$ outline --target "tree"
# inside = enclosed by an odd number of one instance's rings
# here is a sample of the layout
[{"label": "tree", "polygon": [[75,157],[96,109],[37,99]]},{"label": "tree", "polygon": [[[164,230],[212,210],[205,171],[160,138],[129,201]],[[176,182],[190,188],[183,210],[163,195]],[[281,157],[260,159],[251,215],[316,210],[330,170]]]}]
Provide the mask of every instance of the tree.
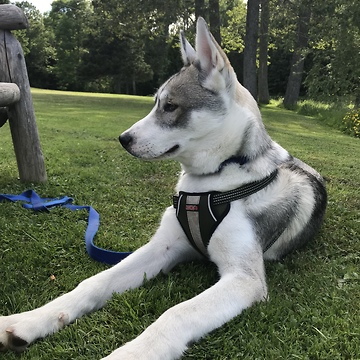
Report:
[{"label": "tree", "polygon": [[[194,40],[196,17],[201,16],[207,18],[212,32],[227,53],[240,80],[260,102],[267,103],[269,96],[267,90],[273,95],[284,95],[286,90],[285,103],[289,108],[294,105],[300,94],[321,100],[348,97],[360,105],[360,25],[360,8],[357,0],[319,0],[315,2],[308,0],[250,0],[247,5],[241,0],[154,0],[150,1],[136,0],[54,0],[51,13],[42,14],[26,1],[18,3],[30,20],[31,27],[16,34],[22,44],[27,62],[30,81],[33,86],[63,89],[120,92],[150,94],[168,77],[180,68],[178,33],[180,28],[185,30],[190,41]],[[260,32],[259,27],[259,3],[260,7]],[[0,4],[8,1],[0,0]],[[259,50],[257,55],[258,38]]]},{"label": "tree", "polygon": [[355,106],[360,107],[360,55],[359,51],[360,45],[360,8],[357,0],[328,0],[327,2],[317,3],[313,10],[313,21],[310,33],[313,45],[311,54],[312,64],[305,82],[309,96],[318,100],[335,102],[333,100],[350,100],[354,102]]},{"label": "tree", "polygon": [[[173,38],[169,33],[170,24],[173,32],[178,23],[187,24],[194,12],[194,9],[176,0],[169,0],[165,2],[161,0],[148,1],[134,0],[110,0],[106,1],[92,0],[94,15],[86,44],[87,50],[83,57],[82,75],[86,77],[89,85],[94,86],[98,84],[109,87],[111,91],[120,92],[137,93],[138,86],[147,83],[153,87],[147,91],[153,91],[169,74],[170,63],[169,65],[168,55],[173,43]],[[176,30],[176,37],[178,40],[178,34]]]},{"label": "tree", "polygon": [[16,35],[22,45],[25,57],[29,79],[31,86],[43,88],[56,88],[57,84],[55,76],[53,72],[53,67],[55,59],[55,50],[51,43],[53,35],[51,28],[46,26],[44,17],[36,7],[27,1],[22,1],[15,4],[22,9],[29,20],[30,26],[25,30],[18,31]]},{"label": "tree", "polygon": [[247,11],[246,4],[241,1],[232,8],[226,10],[226,16],[223,16],[222,23],[221,31],[222,45],[226,53],[242,53],[244,49],[244,41],[246,30],[246,15]]},{"label": "tree", "polygon": [[295,46],[291,62],[291,68],[284,99],[284,106],[290,109],[295,106],[299,98],[302,81],[305,59],[308,53],[309,32],[311,12],[311,5],[312,1],[304,0],[300,4],[299,11],[297,29],[297,34]]},{"label": "tree", "polygon": [[[137,1],[109,1],[105,2],[99,1],[93,1],[94,8],[90,24],[89,31],[84,42],[86,49],[82,56],[82,63],[80,67],[80,73],[86,84],[86,89],[93,91],[108,91],[118,93],[122,92],[127,93],[136,93],[136,82],[137,78],[141,73],[147,80],[149,70],[149,66],[144,60],[144,41],[140,42],[140,38],[144,37],[145,30],[144,21],[138,16],[143,10]],[[136,5],[140,9],[135,10]]]},{"label": "tree", "polygon": [[81,64],[82,54],[87,51],[84,47],[84,42],[86,37],[89,32],[89,19],[92,12],[88,0],[56,0],[52,2],[52,7],[47,20],[47,26],[52,28],[54,33],[54,46],[56,49],[56,57],[54,67],[54,73],[56,74],[59,88],[69,90],[81,90],[83,87],[82,79],[78,77],[78,70]]},{"label": "tree", "polygon": [[259,0],[248,0],[247,9],[246,24],[245,47],[244,49],[243,84],[250,92],[255,99],[257,98],[257,84],[256,61],[257,45],[258,35],[259,13]]},{"label": "tree", "polygon": [[209,0],[209,14],[210,30],[214,37],[217,42],[221,45],[220,24],[220,17],[219,0]]},{"label": "tree", "polygon": [[258,89],[259,103],[268,104],[270,99],[268,83],[268,38],[269,16],[269,0],[260,0],[261,11],[260,24],[259,47],[259,61],[258,84]]},{"label": "tree", "polygon": [[205,19],[207,19],[205,5],[205,0],[195,0],[195,17],[196,19],[201,16],[202,17]]}]

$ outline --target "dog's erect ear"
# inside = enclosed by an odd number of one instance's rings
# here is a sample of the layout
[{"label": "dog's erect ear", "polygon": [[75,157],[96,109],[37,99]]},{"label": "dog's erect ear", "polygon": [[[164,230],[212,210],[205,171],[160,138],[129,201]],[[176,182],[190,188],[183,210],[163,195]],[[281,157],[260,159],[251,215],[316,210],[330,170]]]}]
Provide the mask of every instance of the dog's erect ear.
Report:
[{"label": "dog's erect ear", "polygon": [[205,70],[205,72],[210,73],[214,68],[220,71],[224,68],[226,62],[228,62],[227,58],[225,54],[220,47],[210,32],[207,25],[205,21],[202,17],[199,17],[197,22],[196,45],[196,49],[197,57],[200,62],[201,69]]},{"label": "dog's erect ear", "polygon": [[180,43],[181,53],[184,65],[184,66],[188,66],[191,64],[192,64],[196,57],[196,53],[194,49],[191,45],[187,40],[183,31],[180,31]]}]

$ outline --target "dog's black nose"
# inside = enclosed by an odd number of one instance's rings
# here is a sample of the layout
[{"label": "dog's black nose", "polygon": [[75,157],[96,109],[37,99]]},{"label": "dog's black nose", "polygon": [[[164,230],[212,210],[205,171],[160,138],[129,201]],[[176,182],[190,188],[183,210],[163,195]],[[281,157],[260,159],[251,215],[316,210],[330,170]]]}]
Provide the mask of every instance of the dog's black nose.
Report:
[{"label": "dog's black nose", "polygon": [[132,136],[131,135],[127,133],[124,133],[119,136],[119,140],[121,144],[124,148],[127,148],[133,140]]}]

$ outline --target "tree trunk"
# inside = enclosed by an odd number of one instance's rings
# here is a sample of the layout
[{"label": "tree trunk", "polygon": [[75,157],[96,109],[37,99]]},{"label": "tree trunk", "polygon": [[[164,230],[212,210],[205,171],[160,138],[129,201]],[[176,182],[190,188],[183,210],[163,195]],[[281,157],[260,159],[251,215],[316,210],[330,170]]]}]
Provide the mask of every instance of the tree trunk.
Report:
[{"label": "tree trunk", "polygon": [[133,76],[132,81],[132,95],[136,95],[137,90],[136,89],[136,85],[135,76]]},{"label": "tree trunk", "polygon": [[259,0],[248,0],[247,6],[246,29],[245,41],[244,56],[243,80],[243,84],[250,92],[255,99],[257,99],[257,84],[256,63],[256,59],[257,43],[258,35],[259,13]]},{"label": "tree trunk", "polygon": [[200,16],[204,18],[205,19],[207,19],[205,7],[205,0],[195,0],[195,17],[197,20]]},{"label": "tree trunk", "polygon": [[259,61],[258,84],[258,93],[259,103],[268,104],[270,99],[268,85],[268,63],[267,65],[268,57],[268,39],[269,17],[269,0],[260,0],[261,12],[260,20],[259,51]]},{"label": "tree trunk", "polygon": [[355,96],[355,100],[354,103],[355,109],[359,109],[360,107],[360,92],[357,92]]},{"label": "tree trunk", "polygon": [[220,24],[220,22],[219,0],[209,0],[209,16],[210,30],[218,44],[221,46]]},{"label": "tree trunk", "polygon": [[292,57],[290,73],[288,80],[286,91],[284,99],[284,104],[285,108],[290,109],[295,107],[299,97],[303,73],[305,59],[307,54],[306,53],[306,49],[308,45],[308,36],[310,21],[311,13],[311,9],[310,4],[306,4],[305,1],[300,8],[299,13],[297,31],[297,37],[294,52]]}]

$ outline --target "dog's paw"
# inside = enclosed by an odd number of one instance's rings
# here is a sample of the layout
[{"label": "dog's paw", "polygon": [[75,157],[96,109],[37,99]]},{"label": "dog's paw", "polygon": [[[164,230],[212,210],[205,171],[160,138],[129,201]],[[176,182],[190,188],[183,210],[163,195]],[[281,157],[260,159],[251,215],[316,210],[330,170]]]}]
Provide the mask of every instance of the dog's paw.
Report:
[{"label": "dog's paw", "polygon": [[0,351],[4,351],[8,349],[18,352],[24,351],[29,344],[29,340],[22,334],[20,335],[21,331],[18,331],[19,320],[20,320],[19,314],[15,315],[7,316],[0,317]]},{"label": "dog's paw", "polygon": [[54,332],[68,323],[68,316],[63,313],[58,313],[57,315],[51,316],[47,313],[41,312],[38,310],[0,317],[0,351],[4,351],[8,349],[17,352],[21,352],[25,350],[27,346],[36,340]]},{"label": "dog's paw", "polygon": [[16,352],[21,352],[25,350],[29,344],[28,342],[19,336],[16,335],[15,331],[16,331],[14,327],[10,327],[6,329],[7,341],[7,347],[11,350],[15,351]]}]

